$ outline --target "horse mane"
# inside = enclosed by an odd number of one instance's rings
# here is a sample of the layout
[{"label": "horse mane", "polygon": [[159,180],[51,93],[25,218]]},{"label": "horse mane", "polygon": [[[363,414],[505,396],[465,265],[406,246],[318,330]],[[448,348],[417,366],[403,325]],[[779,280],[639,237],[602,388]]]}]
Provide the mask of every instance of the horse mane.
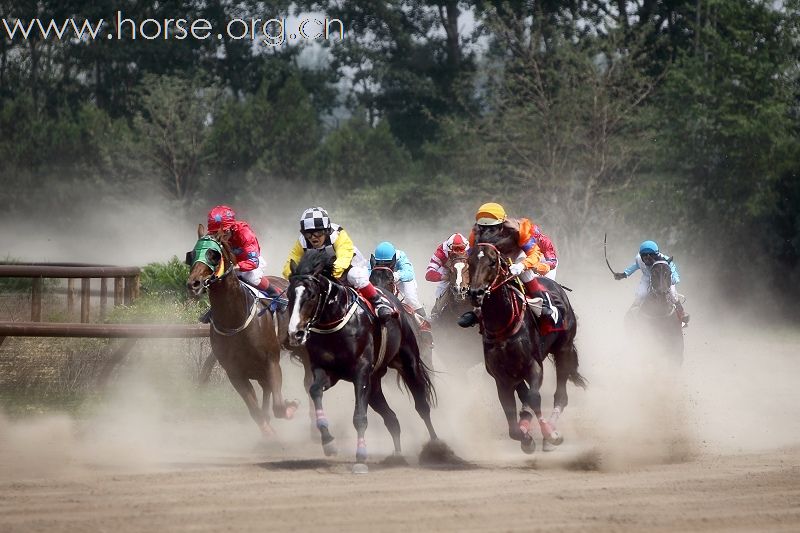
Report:
[{"label": "horse mane", "polygon": [[292,275],[313,275],[324,274],[329,275],[332,270],[332,267],[336,257],[330,253],[327,249],[307,249],[301,258],[299,263],[295,269]]}]

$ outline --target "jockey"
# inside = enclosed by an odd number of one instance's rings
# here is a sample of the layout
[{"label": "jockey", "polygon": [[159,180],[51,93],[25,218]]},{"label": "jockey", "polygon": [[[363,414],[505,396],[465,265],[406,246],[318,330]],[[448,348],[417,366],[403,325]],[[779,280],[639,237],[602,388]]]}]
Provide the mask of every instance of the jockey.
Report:
[{"label": "jockey", "polygon": [[659,251],[659,247],[654,241],[648,240],[641,244],[633,263],[622,272],[613,274],[616,280],[621,280],[629,277],[637,270],[641,270],[642,274],[636,293],[633,307],[638,307],[642,304],[648,293],[650,285],[651,267],[655,261],[662,260],[668,262],[671,272],[671,284],[669,294],[670,301],[675,305],[677,314],[684,325],[688,325],[690,315],[685,311],[677,293],[676,284],[680,282],[680,275],[674,262],[667,256]]},{"label": "jockey", "polygon": [[552,241],[549,236],[543,233],[538,225],[533,225],[533,234],[543,256],[542,262],[546,263],[550,269],[544,276],[554,280],[555,280],[558,263],[557,251]]},{"label": "jockey", "polygon": [[419,300],[417,292],[417,285],[412,264],[404,251],[396,249],[392,243],[385,241],[378,244],[370,260],[371,267],[380,266],[391,268],[394,274],[394,280],[400,293],[402,294],[404,302],[411,306],[418,315],[426,317],[425,311]]},{"label": "jockey", "polygon": [[445,293],[448,288],[450,283],[447,277],[446,265],[449,260],[457,256],[462,256],[468,254],[469,248],[466,238],[461,233],[454,233],[445,241],[439,244],[431,258],[426,270],[425,277],[427,281],[438,283],[436,290],[435,296],[437,300]]},{"label": "jockey", "polygon": [[[507,217],[505,210],[499,203],[485,203],[476,212],[476,221],[469,238],[470,246],[474,246],[476,242],[491,242],[505,257],[518,260],[510,265],[509,270],[510,274],[517,276],[523,283],[527,297],[538,299],[535,304],[529,300],[537,314],[549,316],[556,325],[559,321],[558,309],[552,304],[548,293],[544,286],[538,282],[536,274],[544,277],[551,268],[543,260],[543,256],[538,246],[532,223],[526,218],[515,219]],[[463,314],[458,322],[461,327],[470,327],[478,322],[477,315],[472,311]],[[539,300],[541,300],[541,312],[538,313]]]},{"label": "jockey", "polygon": [[271,286],[265,272],[266,262],[262,256],[258,240],[247,222],[240,220],[236,220],[234,211],[226,205],[215,206],[208,214],[207,221],[207,233],[212,234],[217,234],[221,232],[226,239],[237,262],[235,268],[238,278],[267,294],[271,298],[277,298],[281,295]]},{"label": "jockey", "polygon": [[291,260],[298,264],[306,249],[328,249],[335,255],[332,274],[337,280],[343,281],[355,288],[363,297],[371,302],[379,319],[384,322],[392,316],[396,316],[396,312],[375,288],[369,280],[368,262],[354,244],[347,232],[340,225],[331,223],[327,211],[319,206],[304,210],[300,219],[300,235],[290,252],[283,270],[283,277],[288,278],[291,273]]}]

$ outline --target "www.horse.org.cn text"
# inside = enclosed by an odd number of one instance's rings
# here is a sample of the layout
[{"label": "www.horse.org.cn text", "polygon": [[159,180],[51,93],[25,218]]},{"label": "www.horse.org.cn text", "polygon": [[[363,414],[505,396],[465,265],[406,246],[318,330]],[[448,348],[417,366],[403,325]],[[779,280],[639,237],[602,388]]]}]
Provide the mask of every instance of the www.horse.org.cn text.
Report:
[{"label": "www.horse.org.cn text", "polygon": [[187,39],[248,40],[270,47],[280,46],[288,42],[300,40],[343,40],[345,35],[344,23],[340,20],[323,16],[299,19],[290,21],[285,18],[233,18],[220,28],[216,28],[212,22],[202,18],[190,20],[183,18],[146,19],[138,21],[126,17],[118,10],[113,20],[69,18],[63,19],[30,19],[2,18],[2,30],[10,40],[47,39],[78,41],[98,40],[104,38],[111,40],[183,40]]}]

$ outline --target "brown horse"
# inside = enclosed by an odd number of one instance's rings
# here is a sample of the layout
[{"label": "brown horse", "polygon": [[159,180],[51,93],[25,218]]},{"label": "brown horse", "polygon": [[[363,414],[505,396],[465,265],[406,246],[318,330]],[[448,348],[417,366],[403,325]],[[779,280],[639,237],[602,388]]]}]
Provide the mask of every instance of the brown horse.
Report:
[{"label": "brown horse", "polygon": [[470,309],[468,297],[469,287],[469,279],[468,259],[466,254],[451,254],[444,266],[446,273],[446,279],[449,284],[446,291],[441,294],[437,299],[431,312],[432,321],[443,320],[452,323],[462,314]]},{"label": "brown horse", "polygon": [[[274,417],[291,419],[299,403],[285,401],[282,395],[282,375],[279,363],[280,346],[272,312],[264,312],[256,297],[233,272],[236,263],[226,239],[221,233],[216,236],[207,235],[202,224],[198,228],[198,241],[195,247],[187,287],[191,296],[198,297],[207,289],[211,306],[211,344],[213,356],[220,364],[228,376],[231,383],[244,401],[252,417],[265,437],[275,434],[269,423],[268,403],[271,395]],[[264,393],[260,407],[251,379],[261,384]],[[270,282],[285,288],[286,282],[280,278],[270,277]]]}]

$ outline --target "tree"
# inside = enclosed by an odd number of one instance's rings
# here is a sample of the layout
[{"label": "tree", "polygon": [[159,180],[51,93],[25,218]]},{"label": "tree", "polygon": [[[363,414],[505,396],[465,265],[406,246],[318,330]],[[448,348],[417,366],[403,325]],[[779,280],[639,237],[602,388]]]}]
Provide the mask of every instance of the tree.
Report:
[{"label": "tree", "polygon": [[138,137],[134,147],[135,153],[141,157],[143,162],[148,164],[167,193],[179,201],[188,201],[196,187],[201,165],[207,158],[208,148],[206,142],[209,136],[209,122],[212,118],[219,92],[215,87],[202,84],[198,81],[171,76],[153,76],[147,75],[138,91],[142,110],[134,117],[134,129]]}]

